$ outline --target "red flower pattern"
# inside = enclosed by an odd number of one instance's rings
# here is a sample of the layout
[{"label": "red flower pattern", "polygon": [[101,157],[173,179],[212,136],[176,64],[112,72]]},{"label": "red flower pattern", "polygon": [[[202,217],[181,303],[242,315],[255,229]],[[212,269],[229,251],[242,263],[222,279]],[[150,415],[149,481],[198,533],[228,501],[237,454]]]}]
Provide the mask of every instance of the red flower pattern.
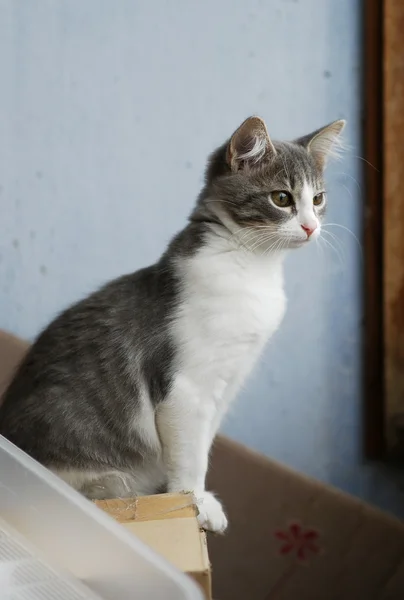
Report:
[{"label": "red flower pattern", "polygon": [[317,542],[319,535],[314,529],[304,529],[299,523],[294,522],[285,530],[279,530],[275,532],[275,538],[281,542],[279,551],[281,555],[289,555],[293,553],[300,562],[305,562],[310,554],[317,554],[320,552],[320,548]]}]

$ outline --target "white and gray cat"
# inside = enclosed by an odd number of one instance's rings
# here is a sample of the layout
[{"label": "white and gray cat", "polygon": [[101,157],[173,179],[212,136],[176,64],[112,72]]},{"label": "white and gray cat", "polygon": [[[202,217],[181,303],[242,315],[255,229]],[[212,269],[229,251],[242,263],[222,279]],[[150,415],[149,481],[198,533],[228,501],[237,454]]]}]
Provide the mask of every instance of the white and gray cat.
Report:
[{"label": "white and gray cat", "polygon": [[228,524],[220,502],[205,487],[209,451],[223,416],[268,341],[279,326],[285,311],[283,264],[286,250],[302,246],[319,236],[327,201],[323,177],[326,161],[336,144],[345,122],[338,121],[293,142],[272,142],[262,119],[252,116],[209,158],[205,185],[186,226],[173,240],[157,264],[115,280],[62,313],[38,337],[17,372],[4,397],[0,412],[0,433],[90,498],[122,497],[161,491],[194,493],[198,505],[200,526],[222,533]]}]

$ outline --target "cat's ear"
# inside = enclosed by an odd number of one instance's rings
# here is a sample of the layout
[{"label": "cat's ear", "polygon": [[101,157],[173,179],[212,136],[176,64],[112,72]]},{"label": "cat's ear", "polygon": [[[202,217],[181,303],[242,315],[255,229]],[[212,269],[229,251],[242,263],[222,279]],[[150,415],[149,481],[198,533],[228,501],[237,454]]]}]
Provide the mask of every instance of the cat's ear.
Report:
[{"label": "cat's ear", "polygon": [[339,152],[342,148],[342,143],[340,135],[345,127],[346,121],[344,120],[337,120],[316,131],[297,140],[296,143],[304,146],[313,156],[320,169],[324,169],[329,158],[338,156]]},{"label": "cat's ear", "polygon": [[252,167],[259,164],[262,160],[276,154],[275,149],[269,137],[265,122],[259,117],[253,116],[244,121],[232,136],[227,149],[227,161],[232,171],[236,172],[247,167]]}]

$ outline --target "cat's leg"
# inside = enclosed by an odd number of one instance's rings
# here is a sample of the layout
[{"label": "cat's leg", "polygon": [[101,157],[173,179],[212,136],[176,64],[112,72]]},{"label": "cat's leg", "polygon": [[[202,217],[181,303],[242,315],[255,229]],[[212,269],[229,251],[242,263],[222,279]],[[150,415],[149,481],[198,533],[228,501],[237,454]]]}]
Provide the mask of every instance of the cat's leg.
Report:
[{"label": "cat's leg", "polygon": [[201,527],[219,533],[224,532],[227,526],[227,518],[220,503],[213,494],[205,490],[205,481],[208,464],[208,459],[212,438],[212,424],[217,412],[215,402],[202,398],[195,386],[184,378],[177,378],[170,396],[157,407],[156,414],[156,423],[162,445],[164,462],[166,466],[168,481],[167,492],[186,492],[194,494],[199,512],[198,520]]},{"label": "cat's leg", "polygon": [[246,377],[245,372],[248,369],[244,369],[239,372],[237,376],[235,376],[230,384],[225,383],[220,390],[218,395],[216,393],[216,403],[217,409],[212,420],[210,432],[211,443],[212,445],[218,432],[223,419],[229,408],[229,407],[240,389]]}]

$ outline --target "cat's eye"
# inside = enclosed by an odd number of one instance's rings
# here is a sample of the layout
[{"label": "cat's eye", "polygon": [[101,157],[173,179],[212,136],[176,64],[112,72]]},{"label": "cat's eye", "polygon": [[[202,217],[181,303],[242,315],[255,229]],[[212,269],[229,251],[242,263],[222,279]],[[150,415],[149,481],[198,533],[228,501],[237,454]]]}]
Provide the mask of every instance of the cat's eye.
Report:
[{"label": "cat's eye", "polygon": [[275,192],[271,192],[270,196],[272,201],[275,205],[279,207],[284,208],[291,206],[293,203],[292,197],[290,193],[285,191],[273,191]]},{"label": "cat's eye", "polygon": [[320,206],[324,203],[325,199],[325,194],[326,193],[322,192],[313,197],[313,204],[316,206]]}]

